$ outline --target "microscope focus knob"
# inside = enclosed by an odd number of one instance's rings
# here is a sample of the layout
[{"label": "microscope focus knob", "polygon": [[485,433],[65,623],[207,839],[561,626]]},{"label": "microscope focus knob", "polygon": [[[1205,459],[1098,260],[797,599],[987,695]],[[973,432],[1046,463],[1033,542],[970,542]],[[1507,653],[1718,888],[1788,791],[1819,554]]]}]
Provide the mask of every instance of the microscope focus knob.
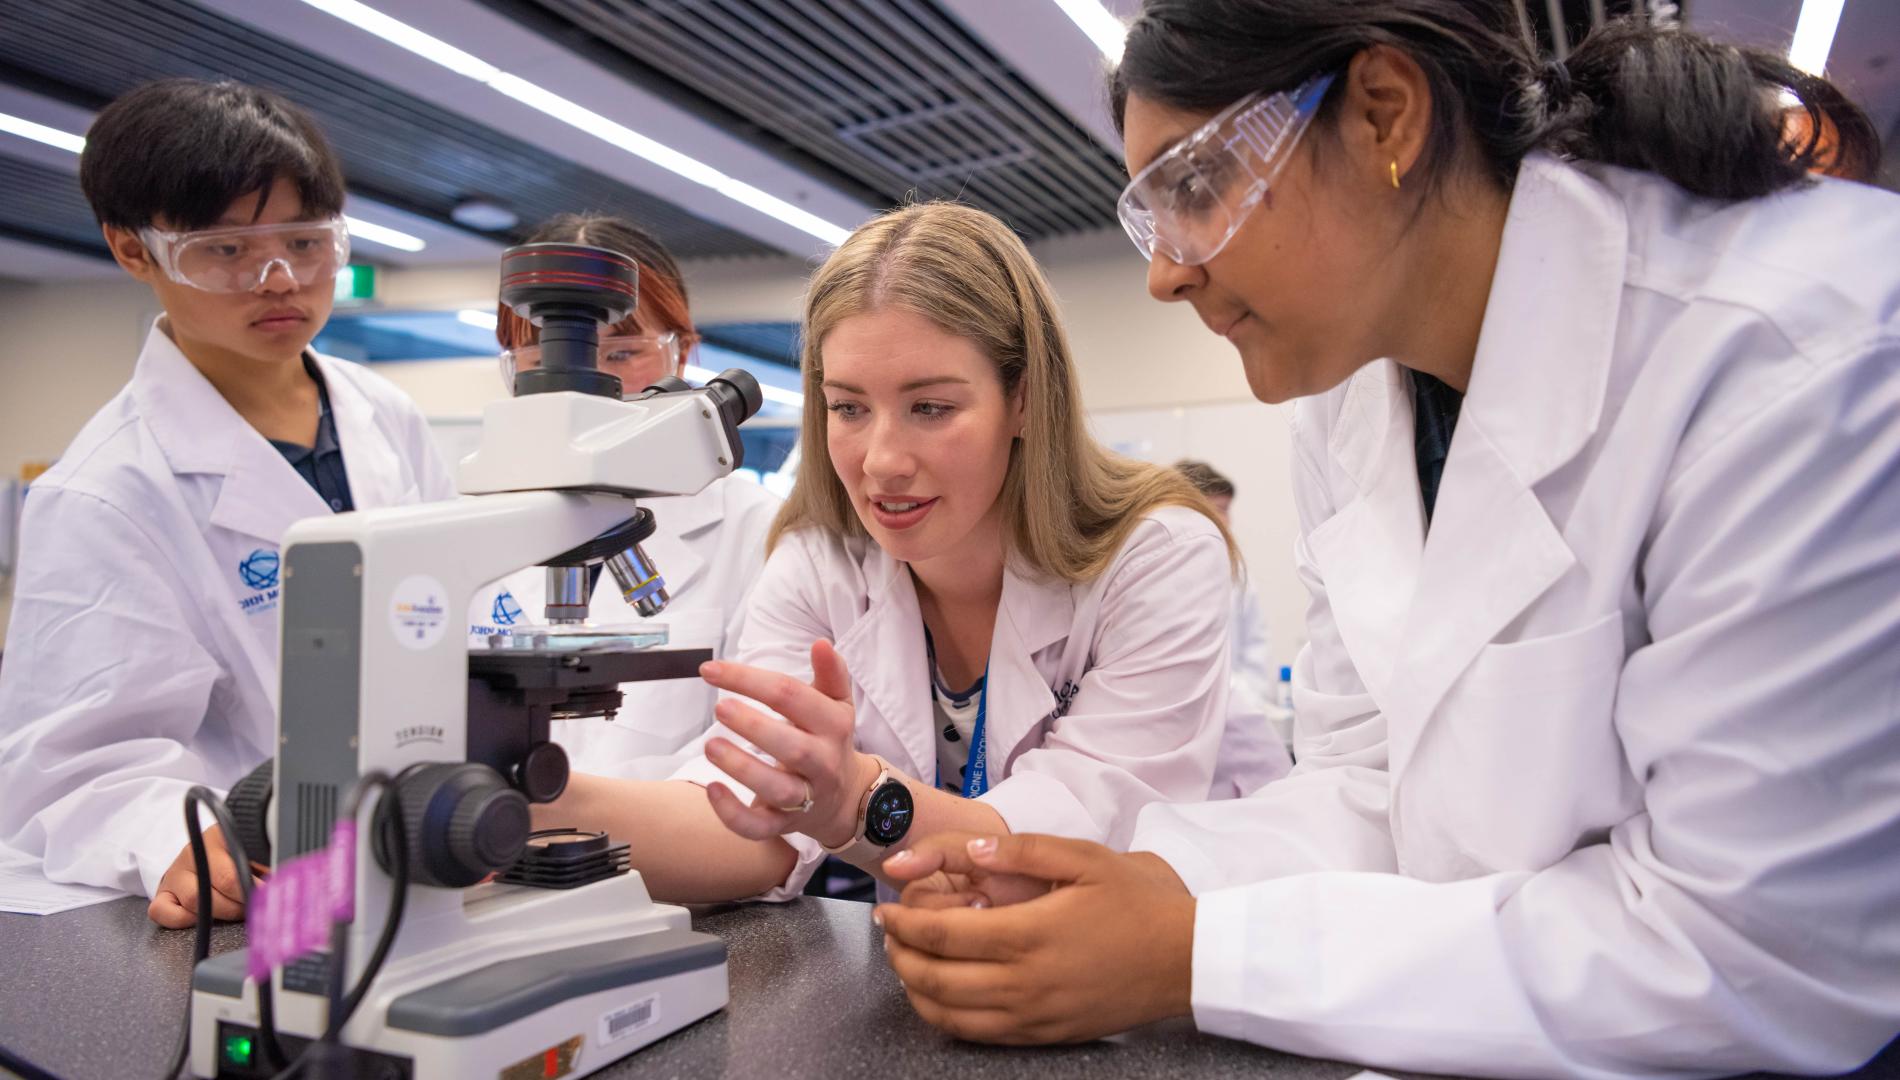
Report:
[{"label": "microscope focus knob", "polygon": [[[466,887],[512,864],[523,852],[531,826],[527,799],[494,770],[484,765],[468,762],[423,764],[404,773],[398,782],[409,856],[409,878],[417,884],[454,888]],[[389,836],[382,835],[377,846],[378,861],[386,872],[393,872]]]},{"label": "microscope focus knob", "polygon": [[458,865],[477,873],[476,880],[511,866],[525,850],[527,838],[532,829],[527,801],[521,793],[500,784],[497,777],[497,785],[478,792],[470,792],[458,801],[449,825],[448,848]]},{"label": "microscope focus knob", "polygon": [[532,747],[514,769],[514,786],[533,803],[549,803],[560,797],[565,790],[570,776],[569,759],[563,748],[556,743],[548,742]]}]

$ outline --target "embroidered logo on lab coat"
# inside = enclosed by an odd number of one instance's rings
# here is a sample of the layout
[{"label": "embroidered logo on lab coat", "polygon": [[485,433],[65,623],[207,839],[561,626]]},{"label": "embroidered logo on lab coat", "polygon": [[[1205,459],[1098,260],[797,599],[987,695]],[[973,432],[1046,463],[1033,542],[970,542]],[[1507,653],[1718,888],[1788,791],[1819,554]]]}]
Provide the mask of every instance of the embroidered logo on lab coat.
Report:
[{"label": "embroidered logo on lab coat", "polygon": [[239,582],[250,592],[239,600],[239,610],[248,616],[275,609],[279,598],[280,556],[276,550],[259,548],[246,555],[238,565]]},{"label": "embroidered logo on lab coat", "polygon": [[1045,718],[1045,723],[1050,723],[1063,717],[1069,710],[1075,698],[1079,692],[1079,686],[1072,680],[1065,680],[1064,685],[1055,695],[1057,702],[1056,706]]}]

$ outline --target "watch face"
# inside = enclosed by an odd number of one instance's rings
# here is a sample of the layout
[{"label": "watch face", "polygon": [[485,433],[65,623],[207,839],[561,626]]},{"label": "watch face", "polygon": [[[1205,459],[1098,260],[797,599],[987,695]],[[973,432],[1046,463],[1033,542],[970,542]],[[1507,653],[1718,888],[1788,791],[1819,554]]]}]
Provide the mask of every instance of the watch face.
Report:
[{"label": "watch face", "polygon": [[905,836],[911,824],[914,806],[911,794],[901,780],[882,784],[873,794],[867,806],[864,833],[866,839],[878,845],[887,847],[896,843]]}]

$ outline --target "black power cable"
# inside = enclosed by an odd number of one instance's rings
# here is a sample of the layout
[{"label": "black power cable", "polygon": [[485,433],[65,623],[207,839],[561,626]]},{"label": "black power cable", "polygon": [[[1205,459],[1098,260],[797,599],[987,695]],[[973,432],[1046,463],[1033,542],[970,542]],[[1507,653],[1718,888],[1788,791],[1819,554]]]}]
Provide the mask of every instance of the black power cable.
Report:
[{"label": "black power cable", "polygon": [[331,962],[327,986],[329,1005],[324,1033],[306,1045],[293,1062],[277,1076],[277,1080],[294,1080],[313,1069],[350,1076],[349,1052],[340,1043],[341,1030],[355,1014],[386,959],[405,910],[409,867],[406,831],[396,783],[380,770],[364,775],[352,789],[345,811],[351,821],[359,816],[363,798],[374,788],[382,792],[371,829],[389,831],[394,848],[391,901],[381,932],[365,967],[347,994],[342,993],[342,982],[347,966],[348,931],[352,920],[334,920],[331,934]]},{"label": "black power cable", "polygon": [[[368,962],[347,994],[342,993],[343,973],[347,966],[347,935],[351,920],[333,920],[331,933],[332,961],[329,982],[329,1006],[325,1031],[286,1066],[276,1035],[269,978],[258,984],[260,1041],[279,1080],[291,1080],[315,1062],[347,1069],[349,1062],[338,1040],[341,1030],[357,1010],[386,959],[405,910],[408,887],[409,856],[405,826],[395,783],[384,773],[373,772],[361,778],[351,792],[347,812],[352,820],[359,814],[363,797],[371,788],[383,791],[372,828],[389,831],[393,849],[392,891],[389,911]],[[200,805],[217,820],[229,853],[237,867],[243,902],[248,912],[252,897],[251,864],[228,809],[215,791],[194,785],[185,796],[186,823],[197,881],[192,973],[209,957],[212,907],[209,858],[198,816]],[[184,1069],[189,1053],[192,1009],[191,989],[188,981],[185,1017],[164,1080],[174,1080]],[[25,1080],[62,1080],[52,1073],[0,1046],[0,1068]]]}]

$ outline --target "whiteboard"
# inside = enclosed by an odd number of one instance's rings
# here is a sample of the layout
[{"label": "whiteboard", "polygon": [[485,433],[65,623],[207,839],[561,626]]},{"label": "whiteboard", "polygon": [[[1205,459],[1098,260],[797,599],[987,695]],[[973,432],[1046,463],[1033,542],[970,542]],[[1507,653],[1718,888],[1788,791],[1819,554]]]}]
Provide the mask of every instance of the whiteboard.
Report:
[{"label": "whiteboard", "polygon": [[1291,493],[1292,461],[1288,407],[1246,401],[1151,409],[1094,411],[1089,419],[1098,439],[1119,453],[1165,466],[1185,457],[1205,461],[1232,480],[1237,488],[1232,510],[1232,529],[1246,563],[1250,585],[1262,602],[1275,665],[1288,665],[1305,641],[1306,592],[1298,580],[1293,559],[1298,524]]}]

